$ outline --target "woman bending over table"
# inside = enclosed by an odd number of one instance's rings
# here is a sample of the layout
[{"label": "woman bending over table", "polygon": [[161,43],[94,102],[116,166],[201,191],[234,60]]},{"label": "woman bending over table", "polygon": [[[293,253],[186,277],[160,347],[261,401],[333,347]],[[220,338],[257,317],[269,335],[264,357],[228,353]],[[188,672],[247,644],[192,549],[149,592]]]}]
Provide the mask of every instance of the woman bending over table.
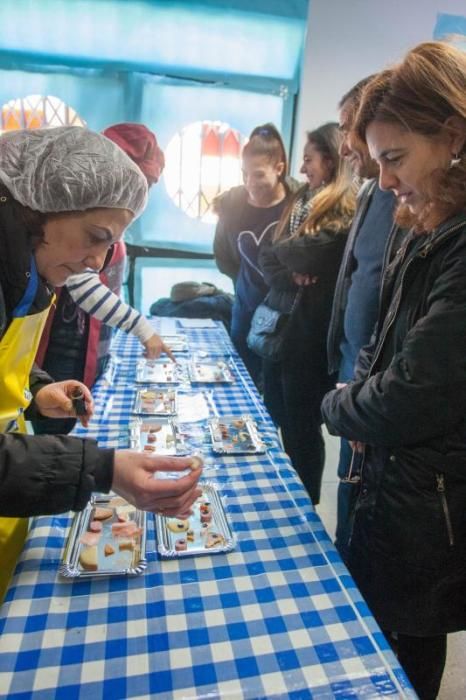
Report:
[{"label": "woman bending over table", "polygon": [[24,434],[24,417],[38,414],[57,418],[74,416],[71,397],[76,388],[84,395],[87,413],[81,421],[86,424],[93,408],[91,393],[83,383],[72,380],[55,383],[47,374],[33,369],[33,362],[46,318],[54,299],[53,288],[64,285],[71,275],[101,268],[110,247],[121,239],[128,224],[143,211],[147,198],[147,182],[141,171],[121,149],[103,136],[78,127],[60,127],[53,129],[17,131],[0,136],[0,517],[0,544],[2,563],[0,590],[5,586],[24,539],[27,523],[15,518],[83,509],[93,491],[108,492],[111,488],[140,508],[174,515],[188,512],[197,495],[198,469],[177,481],[153,479],[156,470],[183,470],[190,466],[190,459],[152,457],[127,450],[98,449],[96,441],[64,436],[33,436]]}]

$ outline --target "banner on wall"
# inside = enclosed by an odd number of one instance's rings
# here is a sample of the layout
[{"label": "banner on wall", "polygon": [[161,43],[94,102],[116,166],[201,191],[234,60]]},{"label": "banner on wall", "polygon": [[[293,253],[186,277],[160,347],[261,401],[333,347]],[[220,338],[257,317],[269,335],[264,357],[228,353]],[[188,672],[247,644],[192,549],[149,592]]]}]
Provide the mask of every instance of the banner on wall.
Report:
[{"label": "banner on wall", "polygon": [[439,13],[437,16],[437,20],[434,29],[433,38],[436,40],[444,40],[452,42],[458,47],[466,51],[466,16]]}]

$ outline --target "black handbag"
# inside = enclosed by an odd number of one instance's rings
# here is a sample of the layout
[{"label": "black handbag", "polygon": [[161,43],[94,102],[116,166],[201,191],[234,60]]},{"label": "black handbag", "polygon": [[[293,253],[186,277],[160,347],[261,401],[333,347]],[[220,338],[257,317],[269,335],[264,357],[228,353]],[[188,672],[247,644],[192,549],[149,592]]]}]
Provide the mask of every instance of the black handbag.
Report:
[{"label": "black handbag", "polygon": [[296,295],[289,312],[285,312],[274,310],[268,305],[266,300],[259,305],[255,311],[251,322],[251,326],[247,338],[247,343],[249,348],[258,355],[264,359],[275,361],[279,361],[284,358],[286,349],[286,343],[288,336],[292,318],[304,291],[304,287],[300,287]]}]

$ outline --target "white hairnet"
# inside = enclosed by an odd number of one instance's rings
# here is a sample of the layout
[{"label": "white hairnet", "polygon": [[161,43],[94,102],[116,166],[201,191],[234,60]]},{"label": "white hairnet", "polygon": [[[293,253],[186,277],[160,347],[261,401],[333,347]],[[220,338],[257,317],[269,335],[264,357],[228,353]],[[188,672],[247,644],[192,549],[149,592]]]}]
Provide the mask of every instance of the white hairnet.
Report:
[{"label": "white hairnet", "polygon": [[110,208],[129,209],[136,217],[144,210],[147,200],[147,181],[138,166],[115,144],[104,136],[84,128],[64,127],[13,131],[0,136],[0,181],[5,185],[16,200],[34,210],[45,213],[87,210],[93,208]]}]

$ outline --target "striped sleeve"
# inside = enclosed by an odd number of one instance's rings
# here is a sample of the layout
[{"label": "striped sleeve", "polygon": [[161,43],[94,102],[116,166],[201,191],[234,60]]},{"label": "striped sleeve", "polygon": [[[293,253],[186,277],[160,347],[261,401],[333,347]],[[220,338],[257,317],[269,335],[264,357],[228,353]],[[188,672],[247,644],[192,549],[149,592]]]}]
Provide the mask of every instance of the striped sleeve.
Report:
[{"label": "striped sleeve", "polygon": [[136,310],[124,302],[105,285],[101,282],[98,273],[91,272],[71,276],[66,285],[69,293],[74,302],[84,311],[105,324],[135,335],[144,344],[155,332],[150,323]]}]

